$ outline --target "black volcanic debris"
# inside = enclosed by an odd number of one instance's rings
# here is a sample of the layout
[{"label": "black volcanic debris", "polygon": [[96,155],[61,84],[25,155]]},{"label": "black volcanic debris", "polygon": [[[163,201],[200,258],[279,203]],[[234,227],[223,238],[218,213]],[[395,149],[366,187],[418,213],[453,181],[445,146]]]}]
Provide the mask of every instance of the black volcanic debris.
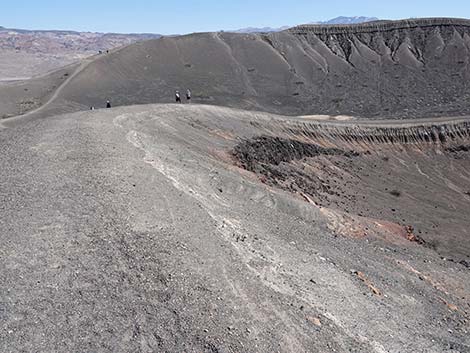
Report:
[{"label": "black volcanic debris", "polygon": [[260,136],[252,139],[246,140],[239,144],[234,149],[234,154],[244,168],[251,171],[257,171],[260,165],[266,165],[271,164],[276,166],[284,162],[290,162],[296,160],[323,155],[340,155],[350,157],[357,156],[358,152],[346,152],[336,148],[325,148],[311,143],[307,143],[292,139],[286,139],[278,137],[266,136]]},{"label": "black volcanic debris", "polygon": [[446,150],[452,153],[466,152],[470,152],[470,145],[458,145],[460,146],[452,147],[451,147]]},{"label": "black volcanic debris", "polygon": [[[453,158],[458,159],[470,159],[470,144],[466,144],[462,145],[459,145],[447,148],[446,151],[447,152],[451,154]],[[466,194],[470,195],[470,192]]]},{"label": "black volcanic debris", "polygon": [[[359,156],[359,153],[351,151],[346,151],[336,148],[326,148],[312,143],[308,143],[297,140],[270,136],[260,136],[243,141],[234,147],[233,154],[242,168],[257,173],[263,182],[270,185],[277,186],[287,191],[305,193],[312,196],[317,200],[326,201],[324,194],[334,194],[336,193],[328,181],[324,180],[310,171],[304,169],[301,164],[311,158],[326,156],[337,156],[349,159]],[[298,160],[300,164],[296,163]]]}]

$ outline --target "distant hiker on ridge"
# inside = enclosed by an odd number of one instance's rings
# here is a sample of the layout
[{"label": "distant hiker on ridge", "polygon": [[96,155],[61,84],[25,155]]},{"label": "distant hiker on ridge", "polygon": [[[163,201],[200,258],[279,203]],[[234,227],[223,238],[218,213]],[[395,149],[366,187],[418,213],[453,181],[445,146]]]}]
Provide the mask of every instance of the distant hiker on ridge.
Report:
[{"label": "distant hiker on ridge", "polygon": [[191,93],[190,89],[187,89],[186,96],[188,103],[192,102],[191,101]]},{"label": "distant hiker on ridge", "polygon": [[180,92],[177,90],[175,93],[176,104],[177,103],[181,103],[181,99]]},{"label": "distant hiker on ridge", "polygon": [[106,108],[111,108],[111,104],[109,100],[107,100],[106,104]]}]

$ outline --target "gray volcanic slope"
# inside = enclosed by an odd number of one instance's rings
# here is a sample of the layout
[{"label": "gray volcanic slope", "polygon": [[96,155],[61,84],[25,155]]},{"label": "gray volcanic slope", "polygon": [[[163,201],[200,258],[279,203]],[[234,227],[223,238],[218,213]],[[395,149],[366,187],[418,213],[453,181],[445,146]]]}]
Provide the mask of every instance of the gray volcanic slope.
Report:
[{"label": "gray volcanic slope", "polygon": [[470,118],[409,122],[329,123],[204,105],[157,105],[119,108],[38,118],[27,117],[3,121],[0,127],[0,352],[287,352],[470,353],[470,260],[468,207],[470,203]]},{"label": "gray volcanic slope", "polygon": [[49,74],[32,79],[22,81],[0,82],[0,119],[3,119],[23,114],[43,106],[54,94],[61,85],[65,84],[68,78],[76,71],[79,66],[78,64],[74,64],[62,68]]},{"label": "gray volcanic slope", "polygon": [[54,113],[68,111],[62,107],[78,107],[103,106],[105,99],[111,99],[114,105],[123,105],[172,101],[174,89],[192,88],[195,102],[206,103],[292,115],[320,113],[333,115],[344,114],[369,118],[378,117],[407,118],[465,114],[470,112],[470,93],[468,85],[470,77],[470,21],[454,19],[422,19],[390,22],[381,21],[357,25],[331,26],[301,26],[280,33],[258,34],[207,33],[153,40],[132,45],[93,62],[64,89],[55,105]]},{"label": "gray volcanic slope", "polygon": [[[470,353],[470,123],[467,82],[469,77],[470,21],[447,19],[374,23],[355,26],[304,26],[267,36],[208,33],[143,42],[85,61],[36,81],[1,86],[0,113],[13,114],[18,107],[31,110],[22,116],[0,121],[0,352],[273,352]],[[108,98],[115,105],[171,101],[174,89],[192,88],[196,104],[190,105],[160,104],[61,114],[100,105]],[[411,118],[406,120],[340,121],[287,116],[312,113],[345,114],[366,117]],[[23,92],[35,99],[29,108],[13,104],[20,102]]]}]

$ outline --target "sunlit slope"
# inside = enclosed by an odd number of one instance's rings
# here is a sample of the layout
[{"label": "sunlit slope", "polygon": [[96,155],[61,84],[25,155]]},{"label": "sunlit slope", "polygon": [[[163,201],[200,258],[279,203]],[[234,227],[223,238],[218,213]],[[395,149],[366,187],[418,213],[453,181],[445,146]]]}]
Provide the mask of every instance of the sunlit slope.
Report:
[{"label": "sunlit slope", "polygon": [[4,330],[0,330],[3,351],[88,351],[113,352],[153,351],[178,352],[421,352],[469,352],[469,255],[470,125],[466,118],[428,122],[330,122],[316,123],[272,114],[203,105],[168,105],[124,107],[33,119],[4,120],[0,133],[0,161],[1,237],[0,275],[4,289],[0,305]]},{"label": "sunlit slope", "polygon": [[80,106],[85,109],[91,106],[101,107],[108,98],[115,105],[123,105],[173,101],[174,90],[193,89],[193,101],[295,115],[316,113],[329,114],[345,114],[366,117],[389,116],[394,118],[460,115],[469,112],[470,91],[467,84],[469,77],[470,21],[446,19],[423,20],[412,21],[382,22],[350,26],[301,26],[288,31],[266,35],[258,34],[203,33],[179,37],[169,37],[135,44],[98,59],[73,79],[60,96],[57,105]]}]

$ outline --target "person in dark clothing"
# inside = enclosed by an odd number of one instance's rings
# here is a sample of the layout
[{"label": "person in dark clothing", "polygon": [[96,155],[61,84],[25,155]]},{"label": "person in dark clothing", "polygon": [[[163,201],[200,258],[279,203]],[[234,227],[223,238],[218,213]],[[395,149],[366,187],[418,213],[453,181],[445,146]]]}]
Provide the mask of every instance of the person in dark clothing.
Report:
[{"label": "person in dark clothing", "polygon": [[109,100],[108,100],[106,104],[106,108],[111,108],[111,104]]},{"label": "person in dark clothing", "polygon": [[191,93],[190,89],[187,89],[186,96],[188,103],[192,102],[191,101]]},{"label": "person in dark clothing", "polygon": [[176,103],[181,103],[181,96],[179,91],[176,91],[175,93],[175,97]]}]

